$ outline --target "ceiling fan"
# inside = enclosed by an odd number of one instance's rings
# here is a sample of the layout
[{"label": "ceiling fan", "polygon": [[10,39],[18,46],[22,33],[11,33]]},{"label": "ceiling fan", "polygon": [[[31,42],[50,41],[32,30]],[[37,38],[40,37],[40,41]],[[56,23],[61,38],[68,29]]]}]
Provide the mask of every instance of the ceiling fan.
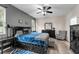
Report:
[{"label": "ceiling fan", "polygon": [[52,11],[48,11],[53,7],[48,6],[44,6],[41,8],[36,8],[41,11],[37,12],[37,14],[42,13],[44,16],[48,13],[54,13]]}]

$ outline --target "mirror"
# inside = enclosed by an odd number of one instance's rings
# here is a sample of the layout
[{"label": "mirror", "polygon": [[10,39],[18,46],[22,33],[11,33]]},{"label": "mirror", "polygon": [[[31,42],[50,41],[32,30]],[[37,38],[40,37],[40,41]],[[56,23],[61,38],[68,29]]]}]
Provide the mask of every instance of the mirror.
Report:
[{"label": "mirror", "polygon": [[49,29],[52,30],[52,23],[45,23],[44,26],[45,29]]}]

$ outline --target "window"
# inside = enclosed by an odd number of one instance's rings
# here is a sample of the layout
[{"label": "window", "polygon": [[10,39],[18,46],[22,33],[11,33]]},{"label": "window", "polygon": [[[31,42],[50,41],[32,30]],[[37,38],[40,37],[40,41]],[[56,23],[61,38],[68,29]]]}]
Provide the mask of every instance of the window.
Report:
[{"label": "window", "polygon": [[36,22],[33,18],[32,21],[32,31],[36,31]]},{"label": "window", "polygon": [[6,9],[4,7],[0,6],[0,34],[6,34]]},{"label": "window", "polygon": [[75,17],[70,20],[70,25],[74,25],[77,24],[77,17]]}]

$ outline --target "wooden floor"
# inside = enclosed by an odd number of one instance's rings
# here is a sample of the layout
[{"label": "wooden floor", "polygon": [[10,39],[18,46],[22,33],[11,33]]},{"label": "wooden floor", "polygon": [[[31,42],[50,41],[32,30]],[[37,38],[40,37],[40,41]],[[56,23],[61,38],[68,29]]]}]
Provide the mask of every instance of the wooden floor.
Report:
[{"label": "wooden floor", "polygon": [[[69,42],[65,41],[58,40],[56,39],[50,38],[51,41],[52,39],[55,43],[54,42],[54,47],[49,47],[48,50],[48,54],[75,54],[71,51],[73,50],[70,50],[69,46]],[[10,54],[11,50],[8,50],[3,53],[5,54]]]},{"label": "wooden floor", "polygon": [[55,47],[54,48],[50,47],[48,50],[48,54],[75,54],[71,51],[73,50],[70,50],[70,46],[69,42],[60,40],[55,39],[51,38],[49,38],[55,42]]}]

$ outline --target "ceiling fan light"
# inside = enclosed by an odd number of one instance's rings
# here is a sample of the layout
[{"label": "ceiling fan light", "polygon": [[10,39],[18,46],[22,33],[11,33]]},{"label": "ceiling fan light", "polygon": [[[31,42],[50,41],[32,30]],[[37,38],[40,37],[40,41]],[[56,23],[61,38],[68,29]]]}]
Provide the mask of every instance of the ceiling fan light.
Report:
[{"label": "ceiling fan light", "polygon": [[44,14],[44,12],[41,13]]},{"label": "ceiling fan light", "polygon": [[46,12],[42,12],[43,15],[46,15]]},{"label": "ceiling fan light", "polygon": [[46,14],[46,12],[43,13]]}]

